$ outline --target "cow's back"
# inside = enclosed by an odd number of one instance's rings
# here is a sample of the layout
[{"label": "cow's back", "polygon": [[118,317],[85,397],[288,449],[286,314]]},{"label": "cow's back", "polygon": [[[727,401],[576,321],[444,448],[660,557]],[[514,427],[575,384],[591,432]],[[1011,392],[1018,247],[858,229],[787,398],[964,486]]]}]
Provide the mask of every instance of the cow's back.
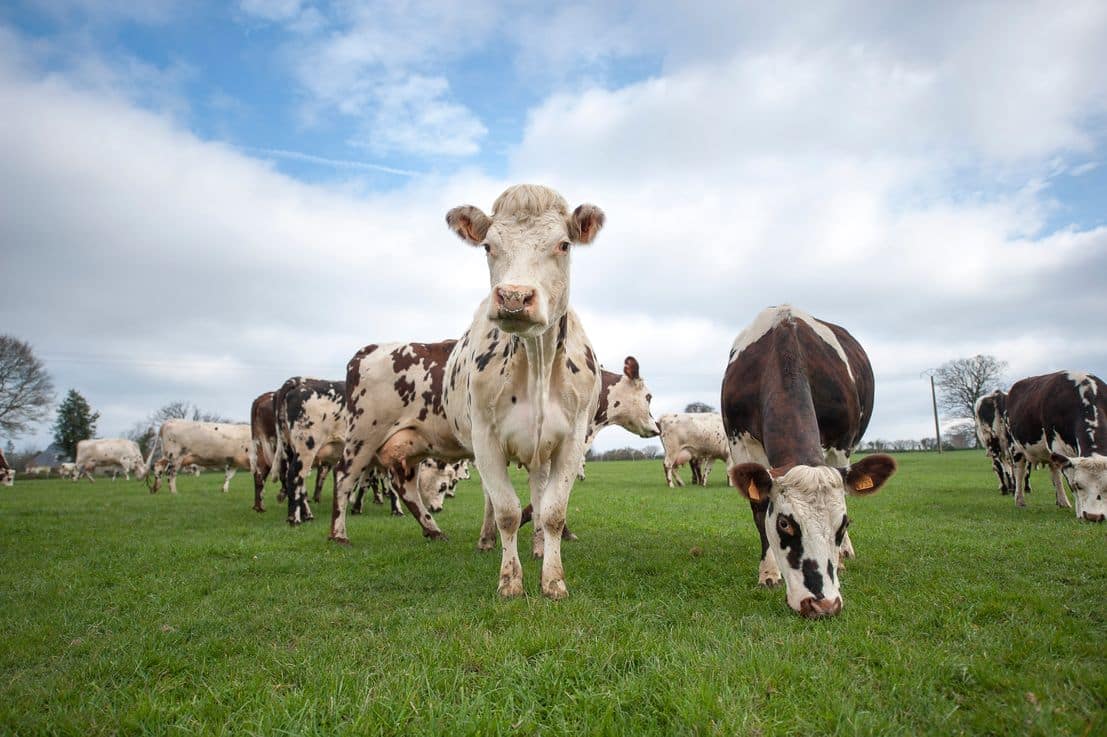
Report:
[{"label": "cow's back", "polygon": [[[796,397],[778,395],[778,391],[763,384],[768,375],[807,384],[810,392],[810,402],[818,424],[819,441],[822,449],[835,449],[848,455],[861,439],[871,418],[875,383],[871,364],[863,348],[844,328],[818,320],[801,311],[786,306],[763,311],[735,340],[722,384],[721,410],[728,437],[737,438],[746,434],[763,447],[765,440],[765,413],[779,403],[796,403]],[[801,422],[793,416],[783,422],[777,417],[778,432],[798,433],[803,427],[787,427]]]},{"label": "cow's back", "polygon": [[1006,408],[1009,429],[1016,443],[1025,448],[1042,443],[1053,450],[1062,450],[1057,441],[1061,441],[1074,454],[1085,457],[1094,453],[1107,454],[1107,387],[1098,377],[1078,372],[1061,371],[1050,374],[1025,378],[1013,384],[1007,394]]}]

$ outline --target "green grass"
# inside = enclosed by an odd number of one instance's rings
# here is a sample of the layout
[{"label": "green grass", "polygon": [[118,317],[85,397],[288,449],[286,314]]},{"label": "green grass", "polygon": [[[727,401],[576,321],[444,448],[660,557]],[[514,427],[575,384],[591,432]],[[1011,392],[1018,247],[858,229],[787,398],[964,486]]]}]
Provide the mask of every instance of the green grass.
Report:
[{"label": "green grass", "polygon": [[988,464],[980,453],[902,455],[900,472],[882,494],[850,502],[851,534],[859,556],[843,575],[844,613],[833,620],[806,622],[786,608],[783,592],[756,587],[757,540],[747,507],[716,467],[709,489],[668,490],[659,462],[592,463],[570,502],[570,523],[582,540],[563,546],[570,599],[555,604],[538,595],[538,562],[523,561],[527,598],[504,602],[495,595],[500,554],[475,551],[482,506],[477,482],[466,482],[438,519],[449,541],[426,543],[410,516],[397,520],[375,505],[350,522],[351,547],[326,543],[329,495],[315,522],[290,530],[275,502],[264,516],[250,511],[250,479],[240,473],[227,496],[218,492],[221,475],[180,478],[181,495],[148,495],[140,483],[34,481],[0,489],[0,732],[26,734],[628,734],[1100,735],[1107,733],[1107,526],[1078,523],[1070,511],[1055,508],[1046,476],[1039,472],[1025,511],[999,495]]}]

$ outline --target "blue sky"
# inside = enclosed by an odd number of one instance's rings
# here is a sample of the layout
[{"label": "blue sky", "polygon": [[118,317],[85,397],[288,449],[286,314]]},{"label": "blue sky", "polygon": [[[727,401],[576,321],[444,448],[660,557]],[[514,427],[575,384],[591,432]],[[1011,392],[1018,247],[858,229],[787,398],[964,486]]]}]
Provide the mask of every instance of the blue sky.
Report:
[{"label": "blue sky", "polygon": [[[764,305],[791,302],[850,329],[869,350],[879,382],[871,437],[902,438],[928,435],[929,394],[919,372],[965,354],[992,353],[1009,362],[1009,379],[1064,367],[1107,373],[1107,336],[1097,325],[1107,308],[1107,76],[1107,7],[1100,3],[935,3],[906,10],[863,1],[777,8],[758,3],[566,2],[553,7],[489,0],[462,3],[248,0],[232,3],[17,0],[0,8],[0,152],[0,255],[10,286],[0,294],[0,325],[36,345],[63,390],[78,387],[103,412],[101,435],[119,434],[165,402],[178,399],[243,419],[254,396],[296,373],[338,377],[348,357],[368,341],[456,338],[488,286],[483,264],[441,225],[447,208],[468,202],[486,208],[510,182],[537,181],[606,209],[609,224],[595,245],[574,255],[573,301],[606,365],[636,354],[661,412],[698,400],[714,404],[730,340]],[[635,442],[611,429],[600,437],[600,448]],[[46,427],[16,444],[46,440]]]}]

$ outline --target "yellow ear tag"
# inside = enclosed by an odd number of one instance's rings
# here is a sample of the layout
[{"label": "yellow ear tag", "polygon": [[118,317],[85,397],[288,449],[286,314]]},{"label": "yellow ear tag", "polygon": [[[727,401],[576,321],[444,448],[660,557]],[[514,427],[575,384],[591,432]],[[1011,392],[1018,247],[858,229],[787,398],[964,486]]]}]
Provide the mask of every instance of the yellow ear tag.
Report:
[{"label": "yellow ear tag", "polygon": [[756,501],[760,501],[760,491],[755,482],[756,481],[751,480],[748,487],[748,491],[750,498]]},{"label": "yellow ear tag", "polygon": [[873,481],[868,475],[864,475],[853,484],[855,490],[866,490],[874,487],[874,483]]}]

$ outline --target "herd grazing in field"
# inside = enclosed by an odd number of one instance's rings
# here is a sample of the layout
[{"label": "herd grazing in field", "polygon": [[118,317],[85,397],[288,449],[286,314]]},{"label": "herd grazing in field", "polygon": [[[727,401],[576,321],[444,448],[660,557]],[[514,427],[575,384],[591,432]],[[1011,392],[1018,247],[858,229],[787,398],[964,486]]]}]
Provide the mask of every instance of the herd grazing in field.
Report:
[{"label": "herd grazing in field", "polygon": [[[573,482],[584,477],[584,457],[600,429],[616,424],[642,437],[662,436],[665,483],[682,486],[678,468],[688,463],[694,484],[706,485],[713,461],[726,462],[728,481],[749,503],[761,543],[758,582],[768,587],[784,583],[788,607],[808,618],[833,616],[842,610],[841,561],[856,555],[848,531],[847,496],[876,494],[896,472],[895,459],[878,453],[850,462],[872,416],[875,386],[872,367],[862,346],[844,329],[787,305],[764,309],[737,335],[722,373],[720,413],[650,415],[651,395],[635,358],[626,356],[621,373],[603,370],[579,317],[569,304],[571,250],[594,242],[605,224],[604,212],[590,203],[571,208],[556,191],[537,185],[516,185],[502,192],[488,214],[473,205],[458,206],[446,213],[447,226],[467,245],[483,251],[489,269],[489,293],[476,307],[469,327],[458,339],[432,343],[372,343],[358,350],[348,362],[344,381],[296,377],[254,399],[248,424],[165,421],[146,459],[130,440],[83,440],[66,475],[76,480],[106,467],[143,477],[156,493],[164,480],[173,494],[178,473],[199,467],[224,469],[224,493],[237,469],[250,470],[254,485],[254,509],[263,513],[266,481],[279,481],[292,526],[314,519],[305,483],[313,468],[317,474],[312,503],[320,503],[323,478],[333,473],[334,490],[329,539],[348,544],[347,513],[359,513],[367,490],[378,504],[388,494],[394,515],[409,513],[427,538],[445,537],[434,516],[473,462],[479,472],[485,502],[478,549],[502,549],[496,589],[504,598],[524,594],[518,533],[531,520],[531,552],[541,563],[540,590],[553,600],[568,596],[569,586],[561,553],[562,539],[574,539],[566,520]],[[1061,478],[1070,483],[1077,518],[1101,523],[1107,515],[1107,386],[1094,375],[1060,372],[1020,381],[980,399],[976,407],[977,434],[991,461],[1001,489],[1023,507],[1033,464],[1049,467],[1059,507],[1070,507]],[[527,472],[530,504],[524,509],[508,474],[513,464]],[[0,483],[11,487],[14,474],[0,452]]]}]

